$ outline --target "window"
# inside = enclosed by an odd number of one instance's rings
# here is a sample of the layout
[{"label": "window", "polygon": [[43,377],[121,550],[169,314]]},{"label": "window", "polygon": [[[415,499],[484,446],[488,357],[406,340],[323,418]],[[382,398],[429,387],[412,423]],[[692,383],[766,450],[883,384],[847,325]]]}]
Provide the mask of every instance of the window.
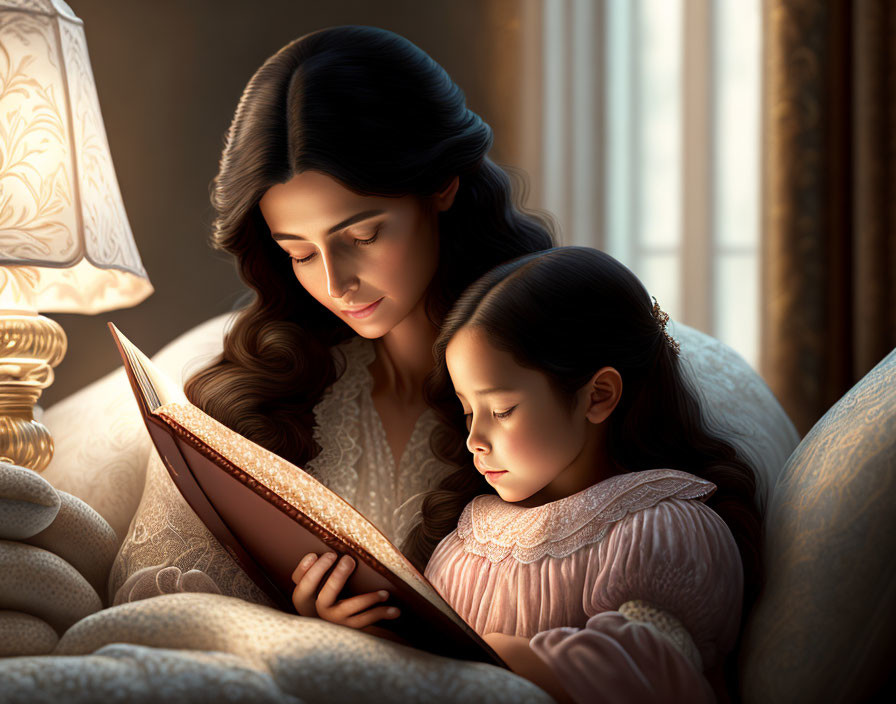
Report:
[{"label": "window", "polygon": [[541,185],[540,206],[556,215],[563,244],[586,244],[604,249],[633,269],[671,317],[711,334],[734,348],[754,367],[758,364],[759,332],[760,0],[544,0],[541,5],[542,102],[540,170],[533,183]]}]

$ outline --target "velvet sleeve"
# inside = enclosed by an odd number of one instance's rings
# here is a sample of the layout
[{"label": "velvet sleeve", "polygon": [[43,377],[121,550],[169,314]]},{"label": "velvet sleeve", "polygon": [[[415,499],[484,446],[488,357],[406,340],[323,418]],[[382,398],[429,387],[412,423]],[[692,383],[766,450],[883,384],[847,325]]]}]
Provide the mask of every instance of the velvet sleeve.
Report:
[{"label": "velvet sleeve", "polygon": [[583,629],[555,628],[536,634],[530,641],[531,648],[550,665],[573,699],[581,702],[714,701],[713,691],[703,673],[720,664],[736,642],[741,608],[743,576],[737,547],[724,521],[700,501],[672,499],[630,514],[615,524],[600,543],[591,573],[587,575],[583,604],[589,619]]}]

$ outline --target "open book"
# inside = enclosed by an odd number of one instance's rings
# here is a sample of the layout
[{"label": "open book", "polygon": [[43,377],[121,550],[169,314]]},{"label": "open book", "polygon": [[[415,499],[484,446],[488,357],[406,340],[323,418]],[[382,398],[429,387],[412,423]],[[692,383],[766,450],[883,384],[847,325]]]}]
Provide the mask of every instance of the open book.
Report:
[{"label": "open book", "polygon": [[299,468],[221,424],[190,403],[179,386],[166,377],[142,352],[109,323],[149,433],[177,488],[208,529],[252,580],[283,610],[295,613],[291,598],[294,585],[291,576],[301,557],[310,552],[349,554],[357,563],[342,597],[384,589],[402,613],[397,619],[379,621],[376,626],[392,631],[411,645],[442,655],[506,666],[497,654],[476,634],[386,537],[347,502]]}]

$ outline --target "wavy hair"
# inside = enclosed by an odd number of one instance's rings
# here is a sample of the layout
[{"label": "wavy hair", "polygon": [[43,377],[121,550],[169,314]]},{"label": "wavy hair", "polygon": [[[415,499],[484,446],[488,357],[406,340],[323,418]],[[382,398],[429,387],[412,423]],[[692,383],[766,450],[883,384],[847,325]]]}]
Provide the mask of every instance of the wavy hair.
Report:
[{"label": "wavy hair", "polygon": [[494,265],[554,244],[546,223],[514,205],[508,175],[486,157],[493,140],[490,127],[466,107],[464,95],[437,63],[411,42],[391,32],[370,27],[344,26],[314,32],[290,43],[265,62],[252,77],[242,95],[227,136],[211,196],[215,215],[212,245],[233,255],[253,299],[239,312],[225,336],[222,357],[190,378],[184,388],[190,401],[241,434],[301,467],[320,451],[313,439],[313,408],[338,375],[331,347],[355,333],[316,301],[297,282],[288,256],[276,245],[257,205],[267,189],[307,170],[322,171],[360,195],[428,197],[459,176],[459,187],[452,207],[439,215],[439,266],[425,296],[427,315],[438,325],[465,287]]},{"label": "wavy hair", "polygon": [[408,550],[418,561],[431,553],[436,543],[456,526],[461,510],[478,493],[494,492],[474,467],[464,442],[468,433],[461,406],[454,394],[444,356],[449,341],[462,328],[471,326],[483,331],[490,344],[510,354],[521,366],[543,372],[556,392],[574,406],[574,396],[602,366],[614,367],[622,376],[622,395],[608,421],[607,446],[609,457],[616,473],[662,468],[680,469],[713,482],[717,489],[707,502],[727,524],[738,546],[744,569],[744,613],[752,605],[762,584],[760,510],[755,499],[757,475],[747,462],[703,420],[698,399],[681,372],[678,354],[653,311],[653,303],[637,276],[608,254],[585,247],[562,247],[521,257],[493,269],[465,291],[447,317],[434,347],[437,361],[425,384],[429,402],[438,408],[446,431],[438,450],[446,460],[463,465],[424,498],[421,523],[414,530]]}]

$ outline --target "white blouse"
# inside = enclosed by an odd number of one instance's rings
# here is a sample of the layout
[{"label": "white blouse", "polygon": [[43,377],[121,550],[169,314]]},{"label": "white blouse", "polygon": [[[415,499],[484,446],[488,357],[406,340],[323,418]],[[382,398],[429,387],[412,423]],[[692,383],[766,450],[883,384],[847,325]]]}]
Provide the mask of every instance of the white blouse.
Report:
[{"label": "white blouse", "polygon": [[368,368],[375,358],[373,341],[359,337],[353,337],[335,347],[335,360],[341,375],[314,408],[315,425],[314,438],[321,448],[320,453],[305,466],[305,470],[351,504],[386,535],[395,545],[400,546],[418,518],[423,497],[451,471],[451,466],[441,462],[431,453],[429,439],[439,421],[430,407],[419,416],[397,467],[380,417],[372,400],[373,379]]}]

